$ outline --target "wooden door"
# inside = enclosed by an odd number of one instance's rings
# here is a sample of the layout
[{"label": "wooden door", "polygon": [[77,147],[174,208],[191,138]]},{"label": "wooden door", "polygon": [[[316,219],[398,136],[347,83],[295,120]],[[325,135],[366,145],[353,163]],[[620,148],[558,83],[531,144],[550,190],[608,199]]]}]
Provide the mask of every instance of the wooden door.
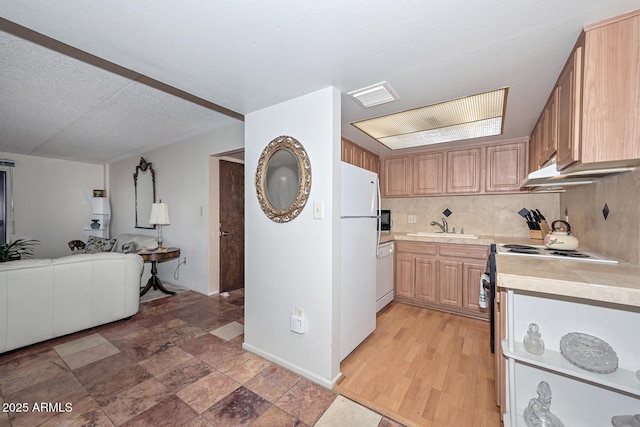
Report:
[{"label": "wooden door", "polygon": [[395,258],[394,279],[395,295],[399,297],[414,298],[414,274],[415,263],[414,256],[401,254],[396,254]]},{"label": "wooden door", "polygon": [[558,80],[557,87],[557,117],[558,125],[557,144],[558,148],[557,163],[559,169],[563,169],[575,163],[580,160],[580,123],[581,87],[582,47],[578,46],[565,66]]},{"label": "wooden door", "polygon": [[447,152],[447,162],[446,166],[447,174],[447,180],[446,193],[476,193],[481,191],[481,169],[482,164],[481,159],[481,148],[471,148],[473,149],[453,150]]},{"label": "wooden door", "polygon": [[447,306],[462,307],[462,262],[456,261],[438,261],[438,288],[437,295],[438,303]]},{"label": "wooden door", "polygon": [[411,175],[410,156],[405,156],[403,157],[397,157],[387,158],[383,160],[382,180],[381,190],[384,196],[406,196],[410,195],[411,183]]},{"label": "wooden door", "polygon": [[437,263],[435,259],[416,257],[415,262],[415,298],[418,300],[436,303],[437,301],[436,297],[437,267]]},{"label": "wooden door", "polygon": [[412,156],[413,166],[413,195],[443,194],[443,152],[436,152]]},{"label": "wooden door", "polygon": [[219,164],[220,174],[220,202],[219,206],[220,214],[220,292],[230,291],[244,287],[244,164],[221,160]]},{"label": "wooden door", "polygon": [[488,318],[490,313],[488,309],[482,309],[479,304],[480,280],[486,269],[486,264],[474,264],[465,262],[463,268],[463,282],[462,286],[463,308],[474,312],[480,315],[484,315]]},{"label": "wooden door", "polygon": [[526,177],[526,144],[523,142],[517,143],[494,146],[488,146],[486,153],[486,164],[485,171],[486,175],[485,192],[511,192],[520,190],[520,184]]}]

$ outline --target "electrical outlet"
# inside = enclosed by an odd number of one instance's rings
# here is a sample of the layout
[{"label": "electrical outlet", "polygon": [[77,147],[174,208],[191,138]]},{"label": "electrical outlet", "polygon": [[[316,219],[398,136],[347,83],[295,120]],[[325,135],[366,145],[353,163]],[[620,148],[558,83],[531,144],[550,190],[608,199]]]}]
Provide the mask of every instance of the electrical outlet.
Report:
[{"label": "electrical outlet", "polygon": [[415,215],[408,215],[408,223],[414,224],[417,223],[417,216]]},{"label": "electrical outlet", "polygon": [[304,317],[304,309],[300,308],[295,308],[295,315],[299,317]]}]

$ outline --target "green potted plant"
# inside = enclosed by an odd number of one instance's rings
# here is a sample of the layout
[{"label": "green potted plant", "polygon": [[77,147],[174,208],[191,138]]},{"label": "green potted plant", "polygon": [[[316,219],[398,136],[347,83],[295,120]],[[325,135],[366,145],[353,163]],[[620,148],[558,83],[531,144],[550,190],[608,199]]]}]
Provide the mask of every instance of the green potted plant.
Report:
[{"label": "green potted plant", "polygon": [[18,239],[11,242],[0,244],[0,262],[4,262],[9,261],[32,257],[34,251],[34,247],[40,243],[38,240],[26,239]]}]

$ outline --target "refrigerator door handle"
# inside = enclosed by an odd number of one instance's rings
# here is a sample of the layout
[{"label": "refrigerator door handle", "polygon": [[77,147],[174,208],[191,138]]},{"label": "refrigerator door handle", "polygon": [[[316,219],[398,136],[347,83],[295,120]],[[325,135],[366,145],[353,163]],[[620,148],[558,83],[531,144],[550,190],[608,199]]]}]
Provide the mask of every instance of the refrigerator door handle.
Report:
[{"label": "refrigerator door handle", "polygon": [[377,225],[377,243],[375,249],[376,257],[379,255],[378,250],[380,245],[381,237],[381,226],[380,203],[381,194],[379,177],[376,181],[377,194],[376,201],[377,207],[376,205]]}]

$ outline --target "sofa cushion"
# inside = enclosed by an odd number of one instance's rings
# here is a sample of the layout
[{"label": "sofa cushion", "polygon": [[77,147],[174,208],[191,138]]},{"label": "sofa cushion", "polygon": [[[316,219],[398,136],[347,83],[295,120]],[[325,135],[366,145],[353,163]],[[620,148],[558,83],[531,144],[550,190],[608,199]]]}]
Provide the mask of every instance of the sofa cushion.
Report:
[{"label": "sofa cushion", "polygon": [[84,252],[90,254],[104,252],[110,252],[116,243],[116,239],[101,238],[94,236],[89,236]]}]

